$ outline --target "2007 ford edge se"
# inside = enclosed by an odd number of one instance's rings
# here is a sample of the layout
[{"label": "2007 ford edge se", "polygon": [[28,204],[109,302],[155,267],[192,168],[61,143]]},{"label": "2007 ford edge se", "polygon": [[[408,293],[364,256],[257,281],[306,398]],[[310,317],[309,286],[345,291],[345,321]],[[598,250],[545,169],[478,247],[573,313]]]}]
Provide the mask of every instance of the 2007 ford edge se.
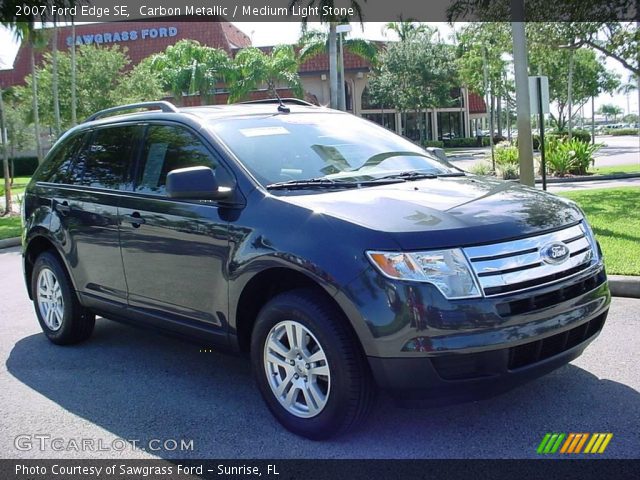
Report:
[{"label": "2007 ford edge se", "polygon": [[[317,440],[344,432],[366,417],[378,387],[409,403],[455,402],[491,395],[559,367],[576,358],[603,328],[611,299],[599,247],[581,210],[572,202],[522,185],[466,174],[401,137],[358,117],[290,100],[179,109],[162,101],[103,110],[65,134],[54,146],[28,186],[23,204],[23,258],[27,289],[43,332],[55,344],[72,344],[89,338],[96,316],[150,326],[195,339],[203,346],[249,353],[260,392],[272,413],[287,429]],[[126,110],[142,106],[152,110],[122,114]]]}]

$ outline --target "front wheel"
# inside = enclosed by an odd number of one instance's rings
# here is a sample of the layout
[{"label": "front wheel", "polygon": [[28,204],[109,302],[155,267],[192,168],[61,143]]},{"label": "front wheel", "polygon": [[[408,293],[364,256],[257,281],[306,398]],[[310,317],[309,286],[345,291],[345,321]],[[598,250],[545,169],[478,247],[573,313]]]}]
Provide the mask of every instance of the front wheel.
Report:
[{"label": "front wheel", "polygon": [[37,257],[32,273],[31,284],[34,305],[37,317],[43,331],[50,341],[56,344],[63,345],[78,343],[87,339],[93,331],[95,323],[95,315],[80,305],[73,287],[64,267],[56,256],[50,252],[46,252]]},{"label": "front wheel", "polygon": [[262,395],[274,416],[288,429],[294,433],[312,439],[324,439],[347,431],[365,418],[373,403],[374,389],[366,361],[355,336],[343,315],[323,297],[310,290],[298,290],[279,295],[265,305],[258,316],[252,337],[251,355],[254,372]]}]

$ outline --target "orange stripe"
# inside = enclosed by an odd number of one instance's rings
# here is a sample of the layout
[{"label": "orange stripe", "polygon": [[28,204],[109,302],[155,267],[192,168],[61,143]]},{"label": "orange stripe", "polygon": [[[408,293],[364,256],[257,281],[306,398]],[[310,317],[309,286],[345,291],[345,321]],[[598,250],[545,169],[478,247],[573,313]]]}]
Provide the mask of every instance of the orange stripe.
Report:
[{"label": "orange stripe", "polygon": [[608,433],[598,452],[599,453],[603,453],[611,440],[613,435],[612,433]]},{"label": "orange stripe", "polygon": [[560,451],[560,453],[566,453],[567,450],[569,446],[573,440],[575,436],[575,434],[574,433],[570,433],[567,439],[563,445]]},{"label": "orange stripe", "polygon": [[575,449],[579,442],[582,438],[583,434],[575,434],[575,437],[569,449],[568,448],[568,453],[574,453]]},{"label": "orange stripe", "polygon": [[575,452],[576,453],[580,453],[584,444],[589,436],[589,434],[585,433],[580,435],[582,435],[582,437],[580,441],[576,447]]}]

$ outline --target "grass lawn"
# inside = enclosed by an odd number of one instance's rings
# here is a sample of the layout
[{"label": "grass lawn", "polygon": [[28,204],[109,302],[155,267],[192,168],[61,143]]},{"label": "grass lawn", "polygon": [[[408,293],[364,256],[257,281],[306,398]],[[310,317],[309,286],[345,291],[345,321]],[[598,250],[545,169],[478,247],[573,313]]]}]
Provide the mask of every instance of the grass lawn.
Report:
[{"label": "grass lawn", "polygon": [[640,163],[636,164],[624,165],[612,166],[608,166],[598,167],[590,169],[590,173],[602,175],[612,174],[619,173],[640,173]]},{"label": "grass lawn", "polygon": [[599,189],[570,192],[563,192],[559,194],[577,202],[585,212],[604,253],[606,267],[609,274],[632,275],[640,275],[640,208],[640,188],[634,187],[621,187],[623,188]]},{"label": "grass lawn", "polygon": [[[16,194],[20,194],[24,193],[25,188],[32,177],[25,176],[23,177],[14,177],[14,183],[11,189],[12,195],[12,199]],[[5,191],[4,186],[4,179],[0,177],[0,196],[4,196]]]},{"label": "grass lawn", "polygon": [[2,216],[0,219],[0,239],[4,239],[14,237],[19,237],[21,234],[21,220],[20,216]]}]

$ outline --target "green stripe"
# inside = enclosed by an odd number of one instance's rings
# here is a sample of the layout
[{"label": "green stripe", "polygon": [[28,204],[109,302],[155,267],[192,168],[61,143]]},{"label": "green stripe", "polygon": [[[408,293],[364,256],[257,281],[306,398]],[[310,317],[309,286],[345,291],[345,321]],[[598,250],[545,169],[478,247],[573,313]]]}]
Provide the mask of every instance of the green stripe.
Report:
[{"label": "green stripe", "polygon": [[542,454],[545,446],[551,435],[550,433],[547,433],[544,437],[542,441],[537,449],[537,453],[540,454]]},{"label": "green stripe", "polygon": [[551,437],[546,446],[543,453],[546,454],[550,453],[553,446],[558,435],[558,434],[553,433]]},{"label": "green stripe", "polygon": [[566,434],[565,435],[564,433],[559,435],[555,444],[552,448],[550,452],[551,454],[556,453],[556,452],[560,446],[563,439],[565,438]]}]

